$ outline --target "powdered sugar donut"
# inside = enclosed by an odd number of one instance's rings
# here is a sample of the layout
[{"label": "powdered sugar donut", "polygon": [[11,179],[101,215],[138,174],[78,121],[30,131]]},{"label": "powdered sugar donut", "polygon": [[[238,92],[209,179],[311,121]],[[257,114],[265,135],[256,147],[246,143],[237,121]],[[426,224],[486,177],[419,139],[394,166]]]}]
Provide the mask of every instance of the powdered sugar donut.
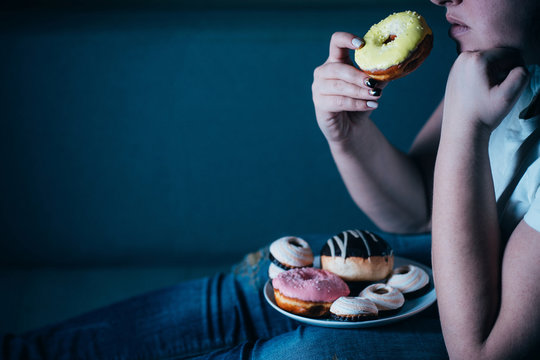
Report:
[{"label": "powdered sugar donut", "polygon": [[360,294],[361,297],[365,297],[373,302],[381,313],[387,314],[395,312],[400,309],[403,305],[405,301],[403,294],[398,290],[388,285],[380,283],[376,283],[378,284],[373,284],[365,288]]},{"label": "powdered sugar donut", "polygon": [[309,317],[320,317],[327,314],[332,303],[340,297],[349,295],[350,291],[346,283],[336,275],[328,271],[316,268],[306,267],[308,268],[297,268],[282,272],[277,277],[272,280],[276,304],[281,308],[292,313]]},{"label": "powdered sugar donut", "polygon": [[312,251],[308,243],[302,238],[291,236],[286,236],[276,240],[270,245],[269,256],[272,262],[269,267],[268,273],[270,278],[273,279],[280,273],[286,270],[302,267],[312,266],[314,258]]},{"label": "powdered sugar donut", "polygon": [[413,265],[404,265],[393,270],[391,277],[387,280],[387,285],[397,289],[407,297],[419,295],[421,293],[426,289],[429,282],[429,275],[422,269]]}]

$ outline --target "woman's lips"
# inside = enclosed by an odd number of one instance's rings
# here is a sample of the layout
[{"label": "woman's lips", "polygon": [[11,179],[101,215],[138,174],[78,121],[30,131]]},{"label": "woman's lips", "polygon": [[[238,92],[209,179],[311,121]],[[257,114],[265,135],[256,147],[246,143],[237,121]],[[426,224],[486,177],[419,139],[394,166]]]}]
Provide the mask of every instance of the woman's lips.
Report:
[{"label": "woman's lips", "polygon": [[451,24],[451,26],[449,32],[450,37],[455,38],[456,38],[466,33],[470,30],[470,28],[464,25],[458,24]]},{"label": "woman's lips", "polygon": [[447,14],[446,17],[447,21],[450,23],[451,27],[450,26],[449,33],[450,37],[454,38],[454,39],[462,35],[470,30],[470,28],[466,25],[465,25],[463,21],[456,17],[452,14]]}]

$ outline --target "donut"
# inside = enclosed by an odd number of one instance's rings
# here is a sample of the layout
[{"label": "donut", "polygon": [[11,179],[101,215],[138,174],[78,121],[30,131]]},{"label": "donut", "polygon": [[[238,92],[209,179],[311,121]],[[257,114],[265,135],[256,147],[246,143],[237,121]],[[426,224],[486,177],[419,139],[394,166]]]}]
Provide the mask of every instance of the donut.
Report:
[{"label": "donut", "polygon": [[392,275],[385,284],[397,289],[404,294],[406,298],[414,297],[423,293],[428,288],[429,278],[428,274],[422,269],[413,265],[404,265],[393,270]]},{"label": "donut", "polygon": [[281,308],[291,313],[307,317],[316,318],[327,315],[333,302],[340,297],[349,295],[350,291],[346,283],[336,275],[328,271],[316,268],[306,267],[308,268],[297,268],[282,272],[277,277],[272,280],[276,304]]},{"label": "donut", "polygon": [[281,272],[294,268],[312,266],[314,258],[313,253],[308,243],[304,240],[298,237],[290,236],[286,236],[276,240],[270,245],[269,252],[269,258],[271,262],[268,271],[270,279],[274,278]]},{"label": "donut", "polygon": [[330,318],[334,320],[345,321],[355,321],[370,320],[376,318],[378,315],[378,310],[375,304],[369,299],[361,297],[352,297],[344,296],[337,299],[330,307]]},{"label": "donut", "polygon": [[348,230],[334,236],[328,240],[321,250],[321,267],[336,274],[346,281],[353,282],[378,281],[384,279],[391,273],[394,262],[393,250],[388,243],[378,236],[368,231]]},{"label": "donut", "polygon": [[388,81],[402,77],[417,69],[430,53],[433,45],[433,36],[432,31],[422,16],[412,11],[405,11],[391,15],[371,27],[364,37],[364,45],[355,50],[355,61],[361,70],[375,80]]},{"label": "donut", "polygon": [[383,315],[383,314],[388,315],[393,314],[399,310],[403,305],[405,301],[403,294],[398,290],[388,285],[380,283],[376,283],[371,285],[367,287],[361,292],[359,296],[366,298],[372,301],[376,306],[380,314]]}]

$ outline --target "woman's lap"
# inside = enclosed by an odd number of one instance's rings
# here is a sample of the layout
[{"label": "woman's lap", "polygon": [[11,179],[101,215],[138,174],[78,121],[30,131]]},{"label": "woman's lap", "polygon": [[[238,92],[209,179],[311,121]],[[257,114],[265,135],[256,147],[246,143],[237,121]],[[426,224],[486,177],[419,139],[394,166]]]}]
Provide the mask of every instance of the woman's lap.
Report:
[{"label": "woman's lap", "polygon": [[[55,359],[68,358],[132,359],[183,358],[190,357],[226,359],[242,358],[269,359],[279,358],[298,359],[322,359],[377,358],[437,358],[444,357],[444,346],[437,316],[417,316],[405,322],[380,328],[345,330],[300,325],[277,312],[267,304],[262,295],[262,288],[267,278],[268,247],[250,254],[228,274],[220,274],[207,278],[190,281],[123,301],[64,322],[18,336],[9,336],[4,339],[4,346],[10,345],[2,351],[5,359],[28,358],[39,358],[42,354]],[[306,237],[316,253],[324,242],[325,236]],[[396,248],[396,254],[409,257],[400,241],[397,237],[389,242]],[[419,251],[409,244],[406,250]]]},{"label": "woman's lap", "polygon": [[336,329],[301,325],[291,331],[283,333],[269,339],[260,339],[255,342],[247,342],[226,350],[216,351],[193,359],[199,360],[206,359],[222,360],[229,359],[279,359],[302,360],[325,359],[333,360],[368,359],[443,359],[447,358],[438,320],[434,318],[418,318],[413,320],[385,327],[364,329]]},{"label": "woman's lap", "polygon": [[316,358],[323,359],[440,359],[445,357],[439,323],[436,319],[420,318],[413,322],[378,328],[344,330],[309,326],[301,326],[291,333],[286,333],[272,339],[262,342],[253,349],[254,359],[278,359],[283,358],[299,360]]}]

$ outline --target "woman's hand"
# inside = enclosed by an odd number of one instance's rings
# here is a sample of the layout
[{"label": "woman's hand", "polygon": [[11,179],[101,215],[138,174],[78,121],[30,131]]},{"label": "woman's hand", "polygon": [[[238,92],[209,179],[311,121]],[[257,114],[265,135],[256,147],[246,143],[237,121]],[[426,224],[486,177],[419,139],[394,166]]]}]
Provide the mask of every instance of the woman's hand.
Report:
[{"label": "woman's hand", "polygon": [[458,57],[453,66],[448,79],[445,96],[444,119],[447,126],[456,126],[466,131],[479,125],[486,128],[490,132],[495,129],[510,110],[519,97],[528,80],[527,70],[523,66],[523,61],[518,51],[502,48],[491,49],[491,50],[476,52],[464,52]]},{"label": "woman's hand", "polygon": [[317,120],[320,128],[329,142],[341,142],[349,139],[353,128],[358,121],[368,117],[372,110],[378,107],[377,102],[386,83],[376,82],[364,73],[353,66],[348,51],[358,48],[362,41],[352,34],[343,32],[335,32],[331,38],[329,56],[326,62],[315,69],[312,91]]}]

